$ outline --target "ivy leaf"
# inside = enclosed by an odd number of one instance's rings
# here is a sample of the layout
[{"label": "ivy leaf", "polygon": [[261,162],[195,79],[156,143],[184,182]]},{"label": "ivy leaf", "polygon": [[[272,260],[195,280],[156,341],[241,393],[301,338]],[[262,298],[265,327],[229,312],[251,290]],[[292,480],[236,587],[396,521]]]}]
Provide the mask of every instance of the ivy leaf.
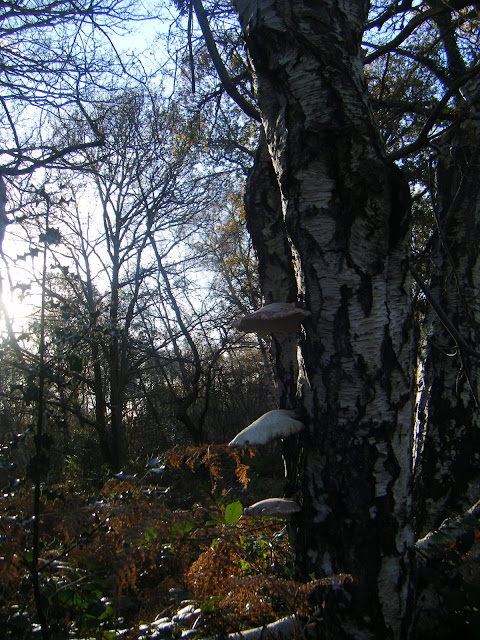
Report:
[{"label": "ivy leaf", "polygon": [[33,561],[33,551],[29,550],[25,552],[23,556],[23,562],[27,565],[31,564]]},{"label": "ivy leaf", "polygon": [[13,287],[14,291],[16,289],[20,289],[22,295],[26,293],[25,292],[31,289],[31,284],[26,284],[18,283]]},{"label": "ivy leaf", "polygon": [[82,358],[74,354],[70,355],[69,355],[67,359],[70,371],[73,372],[80,373],[82,370],[83,366],[83,362]]},{"label": "ivy leaf", "polygon": [[23,391],[23,399],[26,404],[29,404],[38,401],[40,389],[38,385],[33,384],[29,384]]}]

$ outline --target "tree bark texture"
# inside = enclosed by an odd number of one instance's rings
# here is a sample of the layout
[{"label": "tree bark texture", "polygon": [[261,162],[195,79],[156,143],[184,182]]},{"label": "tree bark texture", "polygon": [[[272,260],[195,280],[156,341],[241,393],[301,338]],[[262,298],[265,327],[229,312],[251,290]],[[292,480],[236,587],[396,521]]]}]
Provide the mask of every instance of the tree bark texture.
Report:
[{"label": "tree bark texture", "polygon": [[321,632],[321,638],[407,638],[412,597],[410,588],[413,539],[411,523],[412,419],[412,380],[410,288],[405,259],[408,236],[409,193],[400,173],[387,161],[369,108],[360,45],[369,2],[324,0],[319,2],[276,0],[236,0],[236,6],[254,73],[255,87],[267,146],[276,177],[278,205],[273,206],[275,184],[262,149],[247,187],[246,207],[249,227],[258,256],[266,301],[281,300],[303,302],[311,314],[298,341],[291,342],[277,371],[281,402],[301,408],[307,427],[294,447],[286,446],[288,489],[303,505],[294,522],[298,571],[305,577],[348,572],[355,578],[352,588],[327,609],[333,617]]},{"label": "tree bark texture", "polygon": [[[279,187],[264,135],[262,133],[256,156],[254,166],[248,178],[245,196],[245,209],[248,229],[257,255],[259,279],[263,297],[266,304],[274,302],[297,302],[297,291],[292,251],[294,251],[285,228]],[[296,402],[296,386],[298,374],[296,337],[286,334],[274,334],[271,339],[270,354],[275,367],[277,399],[279,408],[286,408],[294,406]]]},{"label": "tree bark texture", "polygon": [[[419,537],[439,526],[444,519],[465,511],[478,500],[480,481],[480,398],[479,357],[463,346],[447,331],[433,309],[428,306],[423,328],[424,351],[421,365],[424,371],[422,387],[418,396],[418,430],[421,445],[417,455],[415,468],[416,526]],[[478,248],[480,244],[480,124],[475,109],[473,115],[450,131],[439,141],[435,170],[434,208],[437,227],[426,265],[432,293],[463,339],[472,350],[480,352],[480,309],[478,299],[480,280],[480,257]],[[476,107],[480,106],[480,88],[473,81],[467,92],[470,97],[476,91]]]}]

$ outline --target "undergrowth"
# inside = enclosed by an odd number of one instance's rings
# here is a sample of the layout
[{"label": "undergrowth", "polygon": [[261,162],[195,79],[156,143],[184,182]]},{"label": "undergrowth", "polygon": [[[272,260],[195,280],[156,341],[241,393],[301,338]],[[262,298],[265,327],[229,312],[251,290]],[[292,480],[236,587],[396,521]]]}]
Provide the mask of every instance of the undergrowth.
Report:
[{"label": "undergrowth", "polygon": [[[329,598],[337,587],[352,580],[347,576],[312,580],[304,585],[293,578],[293,555],[284,521],[274,519],[261,520],[242,516],[242,507],[266,495],[278,470],[268,464],[265,476],[259,478],[252,472],[251,451],[233,451],[226,446],[176,447],[151,464],[143,464],[101,482],[85,480],[69,460],[62,482],[41,484],[39,528],[40,534],[38,564],[33,553],[34,491],[27,479],[4,491],[0,514],[0,636],[6,640],[44,639],[45,619],[48,624],[48,640],[91,638],[109,640],[120,637],[130,640],[149,637],[138,630],[161,618],[172,619],[186,601],[195,607],[195,633],[199,638],[244,630],[293,614],[320,625],[329,623]],[[421,582],[434,587],[445,623],[459,629],[464,637],[479,637],[478,586],[479,529],[475,520],[470,541],[453,541],[421,575]],[[34,593],[32,574],[36,569],[40,595]],[[42,608],[44,624],[40,629],[38,607]]]},{"label": "undergrowth", "polygon": [[[292,557],[284,522],[274,519],[262,521],[241,516],[242,506],[238,498],[248,499],[248,466],[245,461],[252,452],[240,454],[223,446],[174,449],[164,456],[166,478],[170,487],[161,486],[145,469],[134,475],[121,474],[106,481],[99,491],[84,484],[81,489],[66,480],[53,486],[42,484],[40,527],[41,541],[38,568],[42,598],[41,605],[49,626],[51,638],[83,637],[114,638],[116,628],[131,629],[123,637],[137,638],[138,625],[162,615],[171,617],[178,607],[177,592],[193,600],[202,612],[196,630],[203,634],[235,631],[268,622],[289,613],[307,614],[310,609],[309,595],[320,584],[301,585],[292,579]],[[24,485],[3,496],[0,526],[0,623],[8,639],[30,638],[37,621],[36,603],[32,593],[32,489]],[[200,480],[192,485],[191,473]],[[187,486],[190,492],[185,500]]]}]

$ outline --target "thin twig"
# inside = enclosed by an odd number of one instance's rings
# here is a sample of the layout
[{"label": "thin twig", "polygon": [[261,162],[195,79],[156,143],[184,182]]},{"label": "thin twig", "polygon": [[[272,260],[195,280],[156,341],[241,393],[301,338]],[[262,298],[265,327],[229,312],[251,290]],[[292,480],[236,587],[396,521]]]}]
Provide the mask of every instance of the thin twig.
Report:
[{"label": "thin twig", "polygon": [[413,264],[409,262],[409,268],[412,275],[443,324],[455,341],[460,349],[469,354],[477,358],[480,358],[480,352],[471,347],[463,337],[437,300],[429,287],[419,272]]}]

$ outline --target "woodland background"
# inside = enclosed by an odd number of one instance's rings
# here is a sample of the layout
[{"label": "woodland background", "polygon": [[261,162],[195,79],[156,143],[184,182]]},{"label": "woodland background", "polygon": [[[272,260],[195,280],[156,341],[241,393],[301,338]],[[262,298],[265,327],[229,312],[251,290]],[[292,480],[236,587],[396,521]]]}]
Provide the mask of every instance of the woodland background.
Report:
[{"label": "woodland background", "polygon": [[[254,98],[241,36],[230,2],[208,4],[209,33],[194,18],[193,3],[144,4],[126,0],[95,0],[86,8],[61,1],[5,2],[0,10],[0,166],[1,312],[0,375],[0,483],[3,489],[0,525],[0,622],[6,638],[172,637],[188,630],[193,636],[232,632],[298,613],[308,625],[325,616],[331,584],[327,578],[298,583],[284,521],[241,518],[241,509],[259,498],[281,495],[284,471],[278,446],[236,453],[225,446],[235,434],[277,404],[269,338],[236,332],[233,321],[262,306],[257,261],[246,229],[243,191],[259,139],[258,123],[237,104]],[[478,12],[470,5],[439,13],[433,4],[373,2],[365,44],[366,73],[375,119],[391,158],[401,166],[409,180],[413,202],[411,245],[419,269],[437,223],[432,161],[437,138],[464,117],[456,100],[460,79],[478,74]],[[425,579],[439,589],[439,613],[465,637],[478,637],[480,605],[475,521],[464,547],[454,540]],[[415,291],[418,331],[421,335],[428,302],[420,287]],[[228,76],[219,80],[211,52],[219,54]],[[154,33],[150,51],[137,44]]]}]

